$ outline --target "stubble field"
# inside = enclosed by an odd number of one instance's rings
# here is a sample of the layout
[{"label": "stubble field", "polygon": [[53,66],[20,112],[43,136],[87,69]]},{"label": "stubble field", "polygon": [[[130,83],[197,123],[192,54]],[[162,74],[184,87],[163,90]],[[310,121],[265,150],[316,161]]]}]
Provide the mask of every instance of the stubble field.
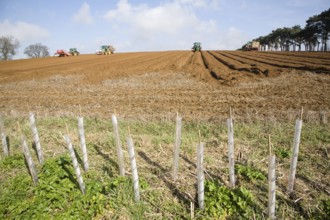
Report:
[{"label": "stubble field", "polygon": [[54,57],[38,59],[19,60],[0,63],[0,110],[4,113],[11,115],[22,115],[29,111],[34,111],[41,115],[66,115],[79,112],[79,104],[84,115],[106,117],[115,110],[124,117],[141,118],[159,118],[180,112],[187,119],[214,120],[223,118],[231,107],[237,117],[267,117],[288,118],[302,107],[312,114],[322,111],[329,111],[330,105],[330,53],[312,53],[298,52],[292,53],[221,51],[206,51],[194,53],[190,51],[169,51],[161,52],[119,53],[108,56],[86,55],[62,58]]}]

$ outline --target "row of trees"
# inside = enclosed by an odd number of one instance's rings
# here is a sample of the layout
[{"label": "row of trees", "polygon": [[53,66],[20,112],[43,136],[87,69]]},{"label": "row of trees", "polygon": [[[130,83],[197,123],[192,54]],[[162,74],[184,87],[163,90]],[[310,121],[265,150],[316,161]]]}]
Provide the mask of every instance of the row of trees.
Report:
[{"label": "row of trees", "polygon": [[[20,46],[19,41],[11,36],[4,36],[0,37],[0,59],[3,60],[8,60],[12,59],[13,56],[17,54],[19,46]],[[46,57],[50,55],[49,52],[49,48],[46,46],[41,44],[41,43],[38,43],[30,45],[29,46],[25,48],[24,52],[27,56],[31,58]]]},{"label": "row of trees", "polygon": [[[253,40],[260,42],[260,47],[259,49],[264,51],[269,50],[294,51],[301,51],[303,45],[305,51],[329,51],[329,45],[328,45],[330,30],[330,8],[317,15],[315,15],[306,20],[306,25],[303,29],[299,24],[291,27],[278,28],[274,30],[269,34],[265,36],[261,36]],[[247,45],[245,45],[241,48],[243,48]]]}]

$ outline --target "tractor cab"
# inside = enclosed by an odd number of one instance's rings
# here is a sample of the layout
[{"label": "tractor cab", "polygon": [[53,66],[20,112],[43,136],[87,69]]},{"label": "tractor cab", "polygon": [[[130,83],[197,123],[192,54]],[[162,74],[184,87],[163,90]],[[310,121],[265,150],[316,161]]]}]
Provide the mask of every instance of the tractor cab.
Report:
[{"label": "tractor cab", "polygon": [[77,50],[76,48],[71,48],[70,47],[69,52],[72,56],[78,56],[80,54]]},{"label": "tractor cab", "polygon": [[195,42],[193,45],[192,50],[193,52],[200,51],[201,51],[202,47],[201,48],[201,43],[199,42]]},{"label": "tractor cab", "polygon": [[115,49],[110,45],[102,45],[101,47],[100,45],[100,50],[97,51],[97,54],[100,55],[108,55],[113,54]]}]

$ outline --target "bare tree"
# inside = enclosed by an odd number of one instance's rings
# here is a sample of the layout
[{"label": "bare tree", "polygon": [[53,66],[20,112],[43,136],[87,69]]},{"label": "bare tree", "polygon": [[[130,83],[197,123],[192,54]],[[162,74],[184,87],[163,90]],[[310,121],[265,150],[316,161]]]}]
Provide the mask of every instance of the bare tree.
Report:
[{"label": "bare tree", "polygon": [[40,43],[35,43],[37,44],[28,45],[30,46],[26,47],[24,53],[29,57],[33,58],[46,57],[50,55],[49,52],[49,48],[47,46],[43,45]]},{"label": "bare tree", "polygon": [[17,50],[19,46],[19,41],[11,36],[1,36],[0,39],[0,59],[3,60],[8,60],[12,58],[17,52]]}]

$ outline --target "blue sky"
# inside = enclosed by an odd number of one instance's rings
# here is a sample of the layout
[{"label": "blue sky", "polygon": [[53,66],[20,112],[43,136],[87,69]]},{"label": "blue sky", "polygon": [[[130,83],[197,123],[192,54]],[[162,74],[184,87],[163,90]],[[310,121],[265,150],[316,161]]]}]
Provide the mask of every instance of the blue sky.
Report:
[{"label": "blue sky", "polygon": [[163,0],[159,1],[119,0],[99,0],[87,1],[73,0],[69,1],[65,0],[48,1],[42,0],[0,0],[0,36],[11,35],[20,41],[19,54],[14,58],[24,58],[23,49],[31,44],[40,43],[48,46],[52,55],[58,49],[68,49],[75,46],[83,53],[94,53],[102,44],[112,44],[118,52],[149,51],[176,50],[183,50],[190,49],[194,41],[201,41],[204,49],[236,49],[251,39],[269,33],[274,29],[280,27],[291,27],[295,25],[305,26],[305,22],[308,17],[318,14],[330,7],[330,0],[204,0]]}]

